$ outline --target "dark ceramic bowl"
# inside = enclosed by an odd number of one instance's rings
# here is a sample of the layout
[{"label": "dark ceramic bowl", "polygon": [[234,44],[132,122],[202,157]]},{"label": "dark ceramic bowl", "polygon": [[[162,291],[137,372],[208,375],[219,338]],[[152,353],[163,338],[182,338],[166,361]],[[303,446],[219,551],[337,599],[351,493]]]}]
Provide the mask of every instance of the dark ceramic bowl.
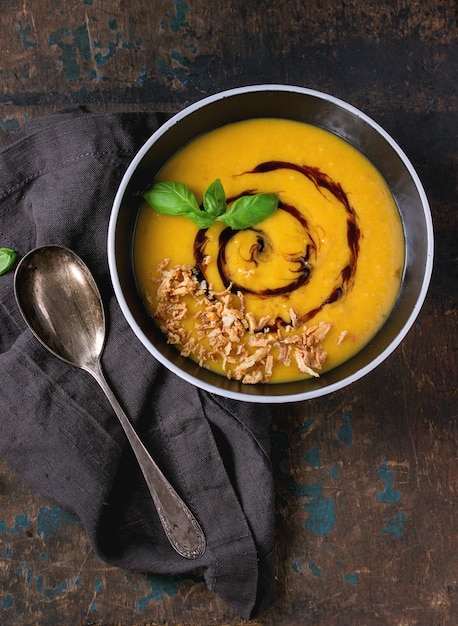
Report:
[{"label": "dark ceramic bowl", "polygon": [[[422,185],[411,163],[395,141],[376,123],[356,108],[326,94],[303,88],[280,85],[256,85],[222,92],[201,100],[178,113],[151,136],[135,157],[122,180],[113,205],[108,238],[108,257],[111,276],[118,302],[131,328],[152,356],[183,379],[209,392],[240,400],[264,403],[301,401],[327,394],[351,384],[373,370],[396,349],[414,323],[425,298],[432,271],[433,247],[433,231],[429,205]],[[168,345],[144,307],[137,288],[132,255],[134,233],[141,200],[141,194],[152,182],[153,177],[178,150],[194,138],[224,124],[257,117],[271,117],[286,118],[312,124],[332,132],[349,142],[365,155],[384,176],[397,203],[403,224],[406,244],[406,256],[402,284],[396,304],[385,324],[373,339],[353,358],[316,379],[290,383],[246,385],[203,369],[189,359],[181,357],[173,346]]]}]

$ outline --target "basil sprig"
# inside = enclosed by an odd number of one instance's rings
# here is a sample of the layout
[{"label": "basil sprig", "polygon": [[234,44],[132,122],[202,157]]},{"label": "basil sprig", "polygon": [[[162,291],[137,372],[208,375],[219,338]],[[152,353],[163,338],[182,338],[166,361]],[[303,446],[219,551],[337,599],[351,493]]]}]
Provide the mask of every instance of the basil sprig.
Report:
[{"label": "basil sprig", "polygon": [[9,248],[0,248],[0,275],[4,274],[11,268],[14,263],[16,259],[17,255],[15,251]]},{"label": "basil sprig", "polygon": [[226,211],[226,195],[220,179],[216,179],[208,186],[203,195],[202,207],[201,208],[195,196],[184,183],[170,182],[161,182],[154,185],[143,194],[145,200],[157,213],[176,216],[183,216],[191,220],[201,229],[208,228],[217,221],[221,221],[227,226],[235,230],[240,230],[249,228],[259,223],[274,213],[278,206],[278,198],[276,194],[258,194],[241,196],[234,201]]}]

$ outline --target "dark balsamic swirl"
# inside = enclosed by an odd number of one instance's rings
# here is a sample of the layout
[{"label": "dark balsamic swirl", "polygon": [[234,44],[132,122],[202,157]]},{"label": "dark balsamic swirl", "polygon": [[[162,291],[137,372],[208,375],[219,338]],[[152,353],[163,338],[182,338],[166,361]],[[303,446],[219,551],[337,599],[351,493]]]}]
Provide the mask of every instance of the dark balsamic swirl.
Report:
[{"label": "dark balsamic swirl", "polygon": [[[357,223],[357,216],[342,186],[315,167],[280,161],[268,161],[258,165],[253,169],[242,174],[253,174],[266,173],[282,169],[295,170],[312,182],[321,194],[325,190],[335,198],[346,214],[347,243],[349,252],[348,261],[342,269],[331,291],[323,300],[320,305],[310,310],[301,316],[301,322],[307,322],[326,306],[341,299],[351,286],[356,271],[359,251],[360,230]],[[296,207],[280,201],[278,209],[286,212],[299,222],[304,232],[305,245],[303,253],[290,259],[290,263],[296,264],[295,279],[280,287],[258,290],[254,287],[238,284],[228,275],[226,259],[226,247],[237,232],[228,227],[220,233],[217,263],[218,271],[225,288],[230,288],[233,293],[241,292],[266,297],[290,294],[310,281],[313,271],[313,264],[317,251],[317,244],[306,219]],[[194,244],[194,254],[198,273],[205,279],[205,248],[208,241],[206,230],[200,230],[196,236]],[[268,243],[263,231],[251,227],[256,236],[256,242],[250,249],[250,259],[255,265],[262,260],[264,248]],[[238,196],[255,194],[256,190],[247,190]],[[228,203],[235,201],[235,197],[227,199]]]},{"label": "dark balsamic swirl", "polygon": [[[261,290],[237,283],[228,273],[226,258],[226,246],[233,237],[238,232],[226,227],[221,233],[219,239],[219,251],[217,261],[219,274],[226,288],[231,284],[231,290],[235,293],[239,291],[266,297],[279,295],[283,295],[291,293],[308,282],[311,272],[309,261],[311,254],[316,251],[316,244],[307,243],[302,254],[293,256],[289,259],[289,263],[297,266],[293,273],[297,274],[297,277],[284,286],[273,288],[266,288]],[[249,228],[252,232],[256,233],[256,244],[253,245],[250,251],[250,260],[255,266],[262,261],[263,255],[268,244],[268,238],[261,230],[254,228]],[[283,210],[293,216],[296,220],[300,222],[305,231],[307,231],[307,222],[300,212],[294,207],[279,202],[278,209]],[[233,201],[232,197],[229,202]],[[240,195],[248,195],[244,193]]]}]

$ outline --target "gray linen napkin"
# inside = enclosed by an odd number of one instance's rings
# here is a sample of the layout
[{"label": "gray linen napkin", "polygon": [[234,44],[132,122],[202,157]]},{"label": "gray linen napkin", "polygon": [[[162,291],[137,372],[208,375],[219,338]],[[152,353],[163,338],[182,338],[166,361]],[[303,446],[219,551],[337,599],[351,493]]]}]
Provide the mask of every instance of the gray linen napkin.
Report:
[{"label": "gray linen napkin", "polygon": [[269,456],[269,408],[211,396],[172,375],[150,356],[130,330],[117,305],[109,278],[106,255],[107,226],[114,194],[131,158],[158,125],[155,114],[91,114],[78,109],[29,124],[29,135],[0,153],[0,247],[11,247],[21,256],[36,246],[53,243],[65,245],[79,254],[93,273],[101,291],[107,318],[107,341],[102,362],[108,379],[147,448],[197,517],[207,537],[208,547],[203,557],[193,562],[181,557],[168,545],[138,466],[110,406],[91,377],[51,356],[27,330],[15,303],[12,271],[0,277],[0,456],[44,496],[81,518],[95,552],[108,562],[123,568],[158,574],[180,574],[201,567],[208,587],[247,620],[274,603],[273,540],[274,495]]}]

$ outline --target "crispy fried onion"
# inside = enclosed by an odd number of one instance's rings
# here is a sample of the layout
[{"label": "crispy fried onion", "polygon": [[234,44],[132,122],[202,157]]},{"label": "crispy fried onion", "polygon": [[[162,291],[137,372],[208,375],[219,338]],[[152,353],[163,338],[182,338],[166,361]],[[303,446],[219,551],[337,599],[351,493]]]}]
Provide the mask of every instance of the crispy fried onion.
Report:
[{"label": "crispy fried onion", "polygon": [[[220,362],[227,378],[238,380],[245,384],[269,382],[276,362],[289,366],[294,362],[301,373],[317,378],[326,358],[322,343],[331,328],[331,323],[322,322],[308,327],[300,323],[299,315],[292,308],[289,313],[291,321],[284,334],[279,330],[269,330],[273,325],[272,320],[267,317],[256,320],[254,315],[245,309],[243,293],[232,294],[229,289],[217,293],[204,280],[200,282],[190,265],[178,265],[169,269],[167,258],[158,267],[155,282],[159,283],[156,299],[157,304],[153,315],[170,344],[176,345],[182,355],[192,357],[203,367],[207,367],[209,362]],[[191,318],[193,328],[183,323]],[[189,303],[196,303],[191,314]]]}]

